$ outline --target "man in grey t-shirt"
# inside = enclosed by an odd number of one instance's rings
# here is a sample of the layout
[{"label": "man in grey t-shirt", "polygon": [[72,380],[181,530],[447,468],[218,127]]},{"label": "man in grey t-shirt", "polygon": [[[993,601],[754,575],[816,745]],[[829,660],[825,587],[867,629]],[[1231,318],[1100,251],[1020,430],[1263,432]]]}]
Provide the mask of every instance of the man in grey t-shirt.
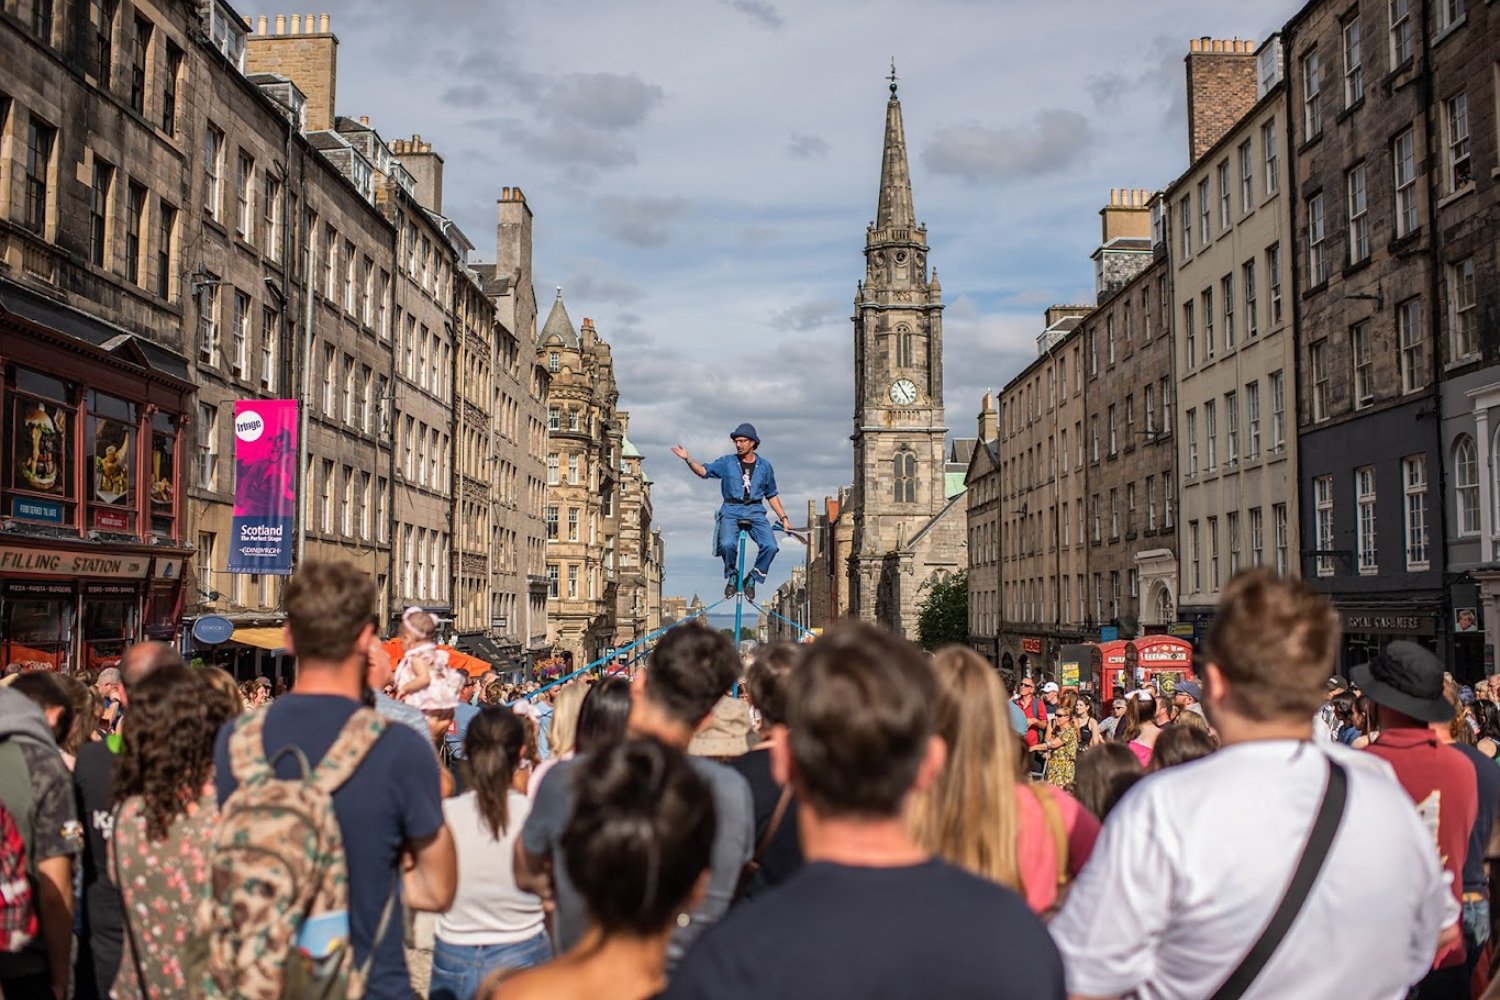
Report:
[{"label": "man in grey t-shirt", "polygon": [[[632,686],[632,701],[628,727],[631,737],[652,738],[685,751],[695,731],[738,675],[739,661],[732,644],[724,636],[696,623],[670,629],[653,650],[646,669],[638,673]],[[559,952],[572,948],[582,939],[590,919],[567,874],[559,845],[573,810],[576,759],[558,764],[545,776],[516,845],[515,869],[519,887],[555,901],[554,924]],[[740,873],[753,852],[753,809],[750,789],[745,779],[731,768],[700,758],[689,758],[696,770],[708,782],[714,799],[717,820],[707,889],[688,926],[675,931],[668,955],[669,968],[681,958],[691,940],[728,910]]]}]

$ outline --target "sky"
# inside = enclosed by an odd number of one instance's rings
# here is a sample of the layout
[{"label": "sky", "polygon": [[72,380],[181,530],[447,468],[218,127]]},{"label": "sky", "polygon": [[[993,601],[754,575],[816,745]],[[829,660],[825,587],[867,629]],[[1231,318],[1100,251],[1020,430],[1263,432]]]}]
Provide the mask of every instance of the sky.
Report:
[{"label": "sky", "polygon": [[[563,0],[324,0],[339,42],[337,113],[366,116],[387,141],[419,134],[445,158],[444,210],[479,248],[472,260],[491,261],[500,187],[520,186],[535,216],[534,272],[541,324],[560,286],[574,322],[590,317],[613,348],[621,408],[630,412],[630,439],[646,456],[656,516],[667,543],[665,593],[717,599],[723,572],[709,550],[717,483],[697,481],[667,450],[678,442],[705,461],[731,450],[727,432],[743,420],[756,424],[793,521],[852,479],[852,312],[866,226],[875,213],[890,63],[895,58],[917,210],[944,288],[945,412],[951,435],[973,437],[983,393],[1001,388],[1032,359],[1046,305],[1093,301],[1092,254],[1110,188],[1162,189],[1187,168],[1183,61],[1192,37],[1265,39],[1297,9],[1283,0],[905,0],[651,0],[641,3]],[[804,550],[787,542],[762,596],[783,581]]]}]

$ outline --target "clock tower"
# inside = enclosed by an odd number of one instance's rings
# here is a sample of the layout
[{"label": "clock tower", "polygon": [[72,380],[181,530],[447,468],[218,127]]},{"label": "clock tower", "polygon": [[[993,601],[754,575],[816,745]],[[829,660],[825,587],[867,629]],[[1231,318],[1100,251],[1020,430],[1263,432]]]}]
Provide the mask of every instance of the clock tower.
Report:
[{"label": "clock tower", "polygon": [[945,427],[943,394],[941,290],[935,270],[929,274],[926,230],[916,223],[901,110],[893,68],[886,116],[877,216],[866,232],[865,273],[854,299],[854,427],[853,547],[849,565],[850,614],[914,634],[916,586],[902,585],[900,574],[913,575],[922,559],[914,544],[950,505],[945,486]]}]

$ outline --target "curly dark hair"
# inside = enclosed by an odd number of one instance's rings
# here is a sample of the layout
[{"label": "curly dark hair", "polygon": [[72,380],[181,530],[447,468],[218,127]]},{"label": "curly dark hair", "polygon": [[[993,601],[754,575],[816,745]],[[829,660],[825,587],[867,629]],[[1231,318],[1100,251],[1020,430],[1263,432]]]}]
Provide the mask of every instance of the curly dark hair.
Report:
[{"label": "curly dark hair", "polygon": [[215,738],[222,725],[234,715],[229,698],[191,669],[179,663],[160,666],[130,688],[129,712],[123,726],[123,749],[113,783],[112,800],[115,805],[134,795],[142,797],[149,839],[164,841],[174,820],[186,813],[212,774]]}]

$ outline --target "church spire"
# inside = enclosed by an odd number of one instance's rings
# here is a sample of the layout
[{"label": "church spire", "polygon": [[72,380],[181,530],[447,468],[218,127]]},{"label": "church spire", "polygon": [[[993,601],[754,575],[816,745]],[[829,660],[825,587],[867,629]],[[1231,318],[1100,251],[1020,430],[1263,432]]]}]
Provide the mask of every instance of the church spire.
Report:
[{"label": "church spire", "polygon": [[887,107],[880,192],[875,229],[915,228],[915,217],[900,102],[897,96],[897,78],[893,59],[889,81],[890,96]]}]

